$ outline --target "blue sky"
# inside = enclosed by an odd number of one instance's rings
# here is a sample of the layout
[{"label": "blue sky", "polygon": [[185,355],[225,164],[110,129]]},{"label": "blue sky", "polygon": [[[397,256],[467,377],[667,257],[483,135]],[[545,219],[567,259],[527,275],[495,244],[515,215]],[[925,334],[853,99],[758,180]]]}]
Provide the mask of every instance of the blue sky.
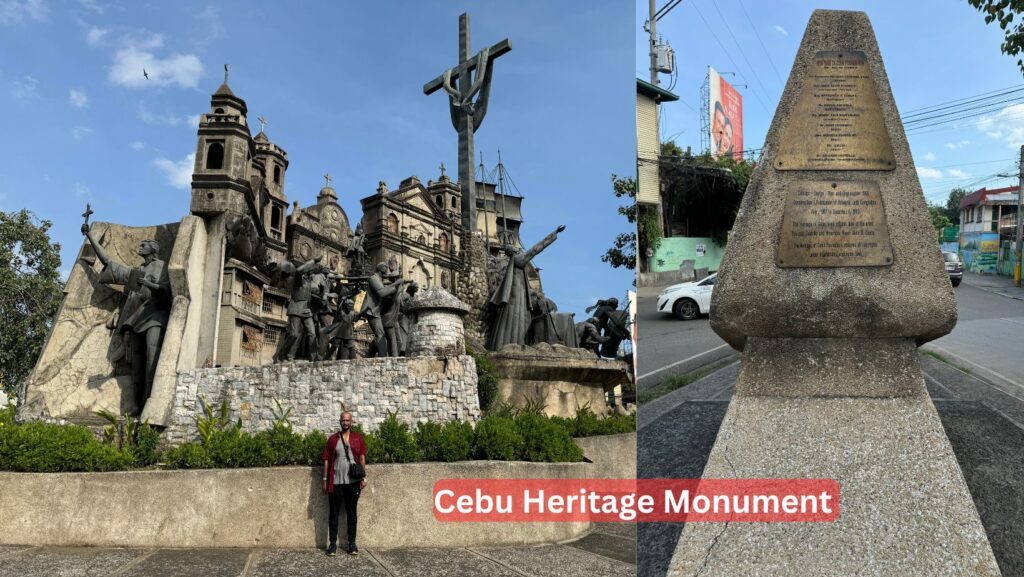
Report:
[{"label": "blue sky", "polygon": [[28,209],[54,223],[52,237],[61,243],[65,271],[69,269],[81,243],[79,229],[85,202],[92,203],[95,219],[143,226],[179,220],[187,213],[197,117],[208,110],[210,95],[222,81],[223,63],[230,63],[230,86],[248,104],[251,127],[260,114],[267,118],[266,134],[289,153],[286,194],[306,206],[314,202],[327,171],[353,224],[361,215],[359,199],[373,193],[380,179],[394,188],[409,174],[436,180],[441,161],[457,175],[457,143],[444,94],[423,95],[421,86],[457,62],[458,14],[469,11],[473,52],[508,37],[514,49],[496,62],[488,115],[475,137],[488,168],[495,164],[498,148],[518,190],[525,196],[523,241],[531,245],[562,223],[569,228],[537,259],[548,295],[580,321],[585,307],[598,297],[621,296],[632,286],[633,272],[609,268],[599,257],[629,225],[617,212],[609,175],[635,173],[634,85],[630,79],[634,36],[629,3],[618,0],[567,3],[537,0],[511,2],[425,1],[381,2],[163,2],[159,3],[37,0],[0,0],[0,100],[4,136],[0,143],[0,210]]},{"label": "blue sky", "polygon": [[[673,137],[684,148],[700,149],[699,90],[709,65],[720,71],[737,73],[725,78],[733,84],[747,84],[748,88],[738,87],[744,103],[744,149],[761,148],[812,10],[818,8],[866,11],[874,29],[899,111],[905,115],[918,109],[1000,89],[1024,85],[1016,60],[999,52],[1003,34],[997,25],[985,25],[982,15],[963,0],[943,0],[932,2],[879,1],[811,2],[743,0],[686,0],[657,23],[657,32],[675,48],[678,70],[674,91],[681,100],[663,106],[662,140]],[[971,190],[1015,185],[1017,178],[997,178],[998,173],[1016,173],[1020,145],[1024,142],[1024,99],[1018,92],[1014,98],[986,114],[938,126],[907,131],[926,199],[944,205],[950,189],[959,185]],[[641,28],[648,17],[648,1],[637,0],[635,17],[636,75],[649,80],[647,36]],[[662,86],[667,87],[672,79],[662,74]],[[658,9],[667,1],[657,0]]]}]

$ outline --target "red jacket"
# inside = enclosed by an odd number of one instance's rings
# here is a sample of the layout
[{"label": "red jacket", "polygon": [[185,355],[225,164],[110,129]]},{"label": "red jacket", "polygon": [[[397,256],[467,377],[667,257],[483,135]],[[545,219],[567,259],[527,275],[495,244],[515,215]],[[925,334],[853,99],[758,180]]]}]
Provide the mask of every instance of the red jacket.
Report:
[{"label": "red jacket", "polygon": [[[327,463],[327,489],[328,493],[334,493],[334,480],[335,458],[337,445],[340,441],[341,437],[341,432],[339,431],[330,436],[328,440],[321,458]],[[349,443],[355,462],[359,462],[360,456],[365,456],[367,450],[364,440],[360,434],[354,430],[349,430]]]}]

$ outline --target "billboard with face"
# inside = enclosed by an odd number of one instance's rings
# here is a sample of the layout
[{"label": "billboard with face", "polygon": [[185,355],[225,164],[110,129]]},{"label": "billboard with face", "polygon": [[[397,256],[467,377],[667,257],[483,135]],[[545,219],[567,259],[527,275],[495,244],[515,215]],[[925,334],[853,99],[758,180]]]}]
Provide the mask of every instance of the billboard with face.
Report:
[{"label": "billboard with face", "polygon": [[743,144],[742,127],[742,96],[715,70],[709,67],[710,125],[711,155],[716,158],[729,155],[738,161],[742,159]]}]

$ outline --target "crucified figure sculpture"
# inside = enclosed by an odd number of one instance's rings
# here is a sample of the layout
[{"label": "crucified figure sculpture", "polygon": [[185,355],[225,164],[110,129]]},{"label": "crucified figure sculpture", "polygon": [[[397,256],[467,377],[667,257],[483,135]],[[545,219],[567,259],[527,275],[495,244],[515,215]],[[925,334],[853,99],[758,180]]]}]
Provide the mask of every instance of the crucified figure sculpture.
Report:
[{"label": "crucified figure sculpture", "polygon": [[511,45],[507,39],[482,50],[473,57],[470,56],[469,17],[465,13],[460,16],[459,63],[424,86],[424,93],[428,95],[442,88],[449,95],[449,107],[453,126],[459,135],[459,182],[462,192],[462,221],[465,231],[476,231],[476,201],[473,159],[473,134],[482,122],[487,110],[494,59],[511,50]]}]

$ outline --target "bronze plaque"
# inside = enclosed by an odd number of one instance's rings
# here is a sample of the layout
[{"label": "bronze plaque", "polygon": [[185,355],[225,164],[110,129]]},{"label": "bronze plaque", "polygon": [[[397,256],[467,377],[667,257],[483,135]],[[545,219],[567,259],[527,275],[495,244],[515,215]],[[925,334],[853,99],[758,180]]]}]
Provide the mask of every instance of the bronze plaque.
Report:
[{"label": "bronze plaque", "polygon": [[865,53],[858,51],[817,52],[808,70],[796,105],[793,109],[774,162],[777,170],[895,170],[895,159],[878,100],[875,83]]},{"label": "bronze plaque", "polygon": [[877,181],[796,181],[789,185],[778,246],[777,265],[782,268],[817,267],[884,266],[892,264],[892,251],[882,199]]}]

